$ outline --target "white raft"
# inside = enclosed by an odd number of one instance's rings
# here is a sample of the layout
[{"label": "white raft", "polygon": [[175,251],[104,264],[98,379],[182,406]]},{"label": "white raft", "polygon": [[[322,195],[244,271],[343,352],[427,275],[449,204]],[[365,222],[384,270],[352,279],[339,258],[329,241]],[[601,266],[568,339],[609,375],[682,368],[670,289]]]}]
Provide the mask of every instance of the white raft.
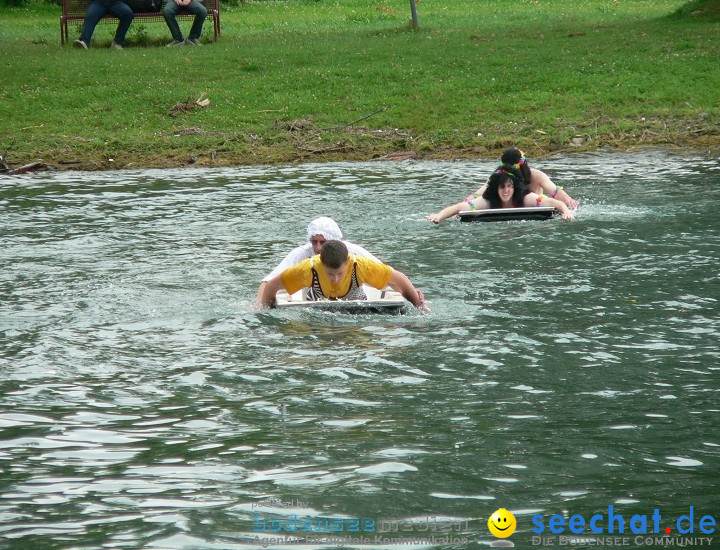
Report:
[{"label": "white raft", "polygon": [[275,308],[309,308],[313,310],[349,313],[374,313],[397,314],[402,313],[410,304],[403,298],[402,294],[389,288],[379,290],[363,284],[364,290],[367,296],[368,300],[329,300],[311,301],[304,298],[307,289],[303,289],[291,295],[282,290],[276,294]]},{"label": "white raft", "polygon": [[500,221],[523,220],[541,220],[550,219],[553,215],[555,211],[555,207],[522,207],[520,208],[503,208],[476,210],[467,210],[459,212],[460,220],[464,222],[481,222]]}]

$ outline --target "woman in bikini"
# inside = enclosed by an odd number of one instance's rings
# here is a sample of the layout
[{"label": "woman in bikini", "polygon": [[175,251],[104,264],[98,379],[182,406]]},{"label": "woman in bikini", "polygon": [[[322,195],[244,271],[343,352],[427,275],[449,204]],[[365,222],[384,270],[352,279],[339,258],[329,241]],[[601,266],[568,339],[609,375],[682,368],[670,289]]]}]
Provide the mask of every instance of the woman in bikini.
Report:
[{"label": "woman in bikini", "polygon": [[[543,194],[563,202],[571,209],[576,209],[578,205],[578,201],[574,199],[564,190],[562,186],[558,186],[542,171],[529,166],[523,151],[516,147],[512,147],[505,150],[501,156],[500,165],[508,165],[512,166],[514,170],[520,174],[525,184],[530,191],[539,195]],[[487,186],[487,181],[479,190],[472,195],[468,197],[468,201],[482,196]]]},{"label": "woman in bikini", "polygon": [[496,208],[508,208],[542,206],[551,206],[560,212],[563,218],[567,220],[574,220],[574,216],[566,204],[556,199],[547,196],[543,193],[538,194],[530,190],[525,184],[519,171],[513,165],[503,164],[493,173],[483,187],[484,191],[481,196],[471,197],[459,203],[447,207],[437,213],[426,217],[430,222],[437,223],[464,210],[478,210]]}]

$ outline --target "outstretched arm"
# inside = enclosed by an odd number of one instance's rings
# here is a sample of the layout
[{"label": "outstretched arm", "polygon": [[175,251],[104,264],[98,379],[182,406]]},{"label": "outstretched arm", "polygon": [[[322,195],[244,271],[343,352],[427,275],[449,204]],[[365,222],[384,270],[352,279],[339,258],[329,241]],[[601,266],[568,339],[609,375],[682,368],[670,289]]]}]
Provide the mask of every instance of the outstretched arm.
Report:
[{"label": "outstretched arm", "polygon": [[258,309],[262,307],[262,301],[264,290],[267,284],[267,282],[263,281],[259,286],[255,299],[253,303],[253,308]]},{"label": "outstretched arm", "polygon": [[576,209],[578,205],[578,201],[574,199],[566,192],[562,188],[558,188],[558,191],[555,197],[556,199],[561,201],[567,205],[570,209]]},{"label": "outstretched arm", "polygon": [[262,297],[253,305],[257,308],[267,308],[272,306],[275,301],[275,298],[278,291],[284,288],[280,275],[279,275],[262,284],[258,294]]},{"label": "outstretched arm", "polygon": [[426,219],[436,224],[447,218],[455,215],[464,210],[476,209],[480,210],[489,208],[489,203],[481,197],[471,200],[464,201],[447,207],[435,214],[426,216]]},{"label": "outstretched arm", "polygon": [[561,201],[572,209],[577,208],[578,202],[560,187],[553,183],[551,179],[543,172],[537,169],[531,168],[532,177],[533,183],[537,182],[540,186],[545,194],[554,199]]},{"label": "outstretched arm", "polygon": [[430,311],[425,302],[423,293],[417,290],[410,281],[406,275],[394,269],[389,282],[389,286],[402,294],[405,299],[412,303],[415,307],[424,312],[428,312]]},{"label": "outstretched arm", "polygon": [[427,220],[437,224],[441,221],[447,218],[455,215],[465,208],[468,208],[469,206],[467,202],[463,201],[454,205],[449,206],[443,209],[439,212],[435,214],[426,216]]},{"label": "outstretched arm", "polygon": [[561,213],[563,219],[574,221],[574,216],[566,204],[558,200],[542,195],[538,195],[534,193],[528,193],[525,197],[524,202],[524,206],[528,207],[535,206],[552,206]]},{"label": "outstretched arm", "polygon": [[261,283],[259,286],[253,306],[255,308],[262,307],[261,304],[264,289],[268,281],[281,273],[287,269],[314,255],[313,250],[310,244],[306,244],[295,248],[289,253],[283,259],[270,273],[263,278]]}]

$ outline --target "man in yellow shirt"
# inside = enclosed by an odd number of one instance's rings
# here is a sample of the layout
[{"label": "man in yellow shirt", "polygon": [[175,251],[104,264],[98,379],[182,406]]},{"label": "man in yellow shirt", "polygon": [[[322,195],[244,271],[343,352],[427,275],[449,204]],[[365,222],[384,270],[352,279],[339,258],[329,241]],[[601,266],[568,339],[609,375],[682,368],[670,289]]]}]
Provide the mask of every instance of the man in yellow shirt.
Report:
[{"label": "man in yellow shirt", "polygon": [[274,303],[277,292],[283,288],[290,294],[309,286],[308,299],[312,300],[327,299],[333,300],[342,299],[350,300],[367,299],[361,285],[366,284],[379,289],[389,286],[400,293],[417,308],[425,312],[429,311],[424,302],[423,296],[403,273],[379,262],[349,254],[346,246],[342,241],[329,240],[324,245],[320,254],[287,269],[267,282],[263,291],[261,306],[270,307]]}]

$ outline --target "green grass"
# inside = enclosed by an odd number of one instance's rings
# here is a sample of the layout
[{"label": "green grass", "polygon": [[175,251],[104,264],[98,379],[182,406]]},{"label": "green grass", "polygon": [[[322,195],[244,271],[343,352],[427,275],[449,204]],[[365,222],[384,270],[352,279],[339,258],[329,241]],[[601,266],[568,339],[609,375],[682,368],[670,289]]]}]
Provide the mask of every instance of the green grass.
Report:
[{"label": "green grass", "polygon": [[[715,147],[720,139],[719,15],[712,1],[652,0],[423,0],[418,3],[421,29],[411,30],[408,0],[250,0],[223,6],[221,40],[212,44],[212,23],[206,22],[203,48],[162,48],[170,36],[164,23],[133,23],[125,52],[108,50],[115,24],[99,24],[90,52],[59,46],[59,7],[35,1],[22,8],[5,8],[0,33],[3,61],[0,65],[0,154],[12,145],[8,158],[12,163],[78,161],[68,167],[177,166],[194,157],[200,165],[370,158],[394,151],[413,150],[428,158],[492,156],[509,144],[518,143],[535,155],[555,150],[664,144]],[[168,111],[177,103],[196,98],[206,91],[212,106],[172,118]],[[346,125],[371,113],[377,113],[351,127]],[[80,32],[71,26],[71,41]]]}]

